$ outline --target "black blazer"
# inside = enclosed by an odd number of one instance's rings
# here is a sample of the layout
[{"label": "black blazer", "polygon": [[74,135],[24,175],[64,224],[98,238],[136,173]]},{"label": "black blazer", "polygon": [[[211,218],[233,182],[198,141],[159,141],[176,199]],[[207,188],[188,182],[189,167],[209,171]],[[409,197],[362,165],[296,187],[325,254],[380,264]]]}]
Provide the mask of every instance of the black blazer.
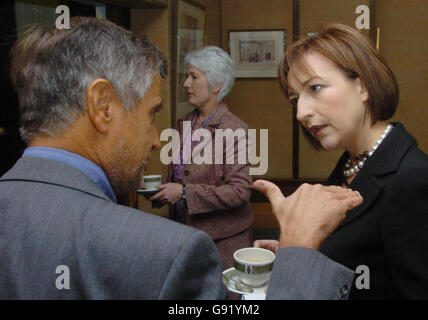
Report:
[{"label": "black blazer", "polygon": [[[356,284],[361,284],[366,272],[357,273],[350,294],[350,299],[428,299],[428,156],[417,147],[415,139],[407,132],[401,123],[395,123],[395,127],[369,159],[351,183],[349,187],[360,192],[364,199],[363,204],[349,212],[337,229],[321,246],[320,251],[332,259],[354,270],[360,265],[367,265],[369,272],[369,289],[358,289]],[[339,185],[343,182],[342,171],[348,155],[345,151],[328,180],[329,185]]]}]

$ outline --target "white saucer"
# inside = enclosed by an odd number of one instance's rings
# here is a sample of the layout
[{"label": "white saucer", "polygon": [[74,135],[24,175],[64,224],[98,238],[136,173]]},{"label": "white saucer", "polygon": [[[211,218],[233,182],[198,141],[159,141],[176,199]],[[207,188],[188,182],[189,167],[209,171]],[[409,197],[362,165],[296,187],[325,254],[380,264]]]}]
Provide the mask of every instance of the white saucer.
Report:
[{"label": "white saucer", "polygon": [[[264,286],[260,287],[253,288],[253,293],[244,292],[239,290],[233,285],[233,281],[228,283],[223,282],[229,291],[243,295],[247,296],[256,295],[261,296],[266,294],[268,284],[267,282]],[[235,281],[240,281],[236,271],[234,267],[228,269],[223,271],[223,274]]]},{"label": "white saucer", "polygon": [[147,193],[160,191],[160,189],[154,188],[152,189],[138,189],[137,192],[140,193]]}]

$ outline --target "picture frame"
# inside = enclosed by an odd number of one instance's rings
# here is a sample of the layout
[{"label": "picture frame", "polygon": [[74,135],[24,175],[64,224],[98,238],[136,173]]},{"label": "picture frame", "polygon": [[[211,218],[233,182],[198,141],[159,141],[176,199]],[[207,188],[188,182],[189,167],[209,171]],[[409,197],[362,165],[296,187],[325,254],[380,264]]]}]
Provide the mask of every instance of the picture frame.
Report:
[{"label": "picture frame", "polygon": [[173,91],[173,96],[172,121],[174,126],[178,119],[193,109],[188,103],[188,99],[186,91],[183,87],[185,76],[185,70],[184,59],[187,53],[205,46],[206,38],[206,8],[199,4],[190,0],[179,0],[173,2],[175,6],[174,29],[175,39],[173,47],[174,64]]},{"label": "picture frame", "polygon": [[277,30],[229,30],[228,34],[229,44],[229,52],[232,59],[235,64],[236,72],[236,78],[277,78],[277,67],[280,62],[286,46],[286,29],[279,29]]}]

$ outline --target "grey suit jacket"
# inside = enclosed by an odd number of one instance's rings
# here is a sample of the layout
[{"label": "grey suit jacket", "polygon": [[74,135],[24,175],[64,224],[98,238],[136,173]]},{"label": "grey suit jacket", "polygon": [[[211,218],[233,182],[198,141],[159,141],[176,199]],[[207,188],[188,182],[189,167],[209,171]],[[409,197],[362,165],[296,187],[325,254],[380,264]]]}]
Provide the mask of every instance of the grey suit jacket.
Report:
[{"label": "grey suit jacket", "polygon": [[[10,171],[0,178],[0,299],[226,299],[226,290],[221,281],[221,260],[214,244],[206,233],[159,217],[113,203],[98,187],[93,181],[80,171],[66,164],[46,159],[26,157],[20,159]],[[335,263],[316,251],[302,248],[286,248],[279,251],[274,268],[267,298],[322,299],[345,297],[343,284],[351,285],[353,277],[353,272]]]},{"label": "grey suit jacket", "polygon": [[[37,158],[23,157],[0,180],[0,299],[219,299],[227,296],[221,280],[221,262],[215,247],[210,238],[204,233],[159,217],[113,203],[98,187],[93,181],[80,171],[68,165],[55,161]],[[68,266],[70,278],[70,289],[57,289],[57,282],[66,273],[56,273],[56,268],[62,265]]]}]

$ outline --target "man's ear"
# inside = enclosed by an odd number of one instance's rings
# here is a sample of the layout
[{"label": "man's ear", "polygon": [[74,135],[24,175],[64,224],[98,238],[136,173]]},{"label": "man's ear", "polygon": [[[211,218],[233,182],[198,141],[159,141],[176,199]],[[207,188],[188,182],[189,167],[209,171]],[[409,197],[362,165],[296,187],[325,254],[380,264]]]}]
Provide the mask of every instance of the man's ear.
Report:
[{"label": "man's ear", "polygon": [[86,92],[86,101],[88,113],[88,117],[96,130],[97,131],[102,134],[106,133],[111,122],[113,117],[113,103],[115,100],[115,92],[113,87],[109,81],[105,79],[95,79],[89,86]]}]

